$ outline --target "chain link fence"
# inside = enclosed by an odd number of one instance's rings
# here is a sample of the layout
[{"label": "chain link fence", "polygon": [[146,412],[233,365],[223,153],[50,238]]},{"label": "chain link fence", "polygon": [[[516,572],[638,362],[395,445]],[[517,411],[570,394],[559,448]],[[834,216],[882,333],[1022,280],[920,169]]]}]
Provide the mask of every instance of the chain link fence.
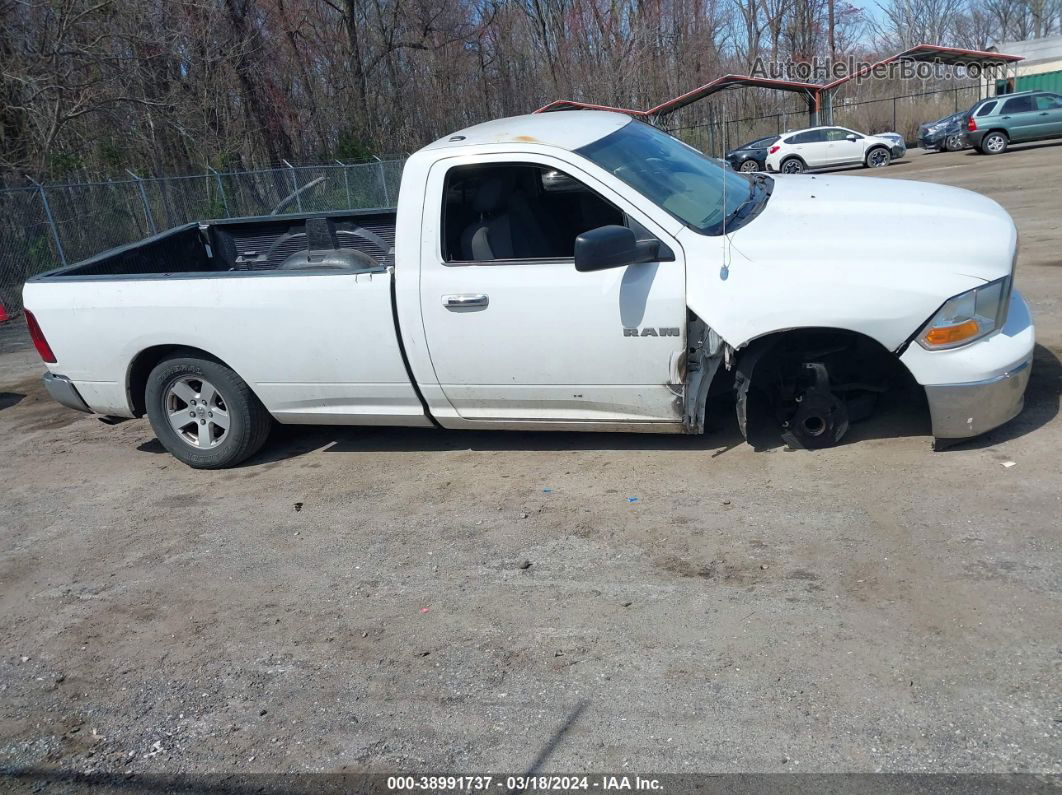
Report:
[{"label": "chain link fence", "polygon": [[39,185],[0,191],[0,301],[10,315],[21,311],[21,287],[27,278],[58,266],[73,263],[110,249],[195,220],[351,209],[390,208],[396,204],[404,156],[369,163],[296,166],[240,172],[211,172],[201,175],[142,179],[130,173],[128,179],[91,183]]}]

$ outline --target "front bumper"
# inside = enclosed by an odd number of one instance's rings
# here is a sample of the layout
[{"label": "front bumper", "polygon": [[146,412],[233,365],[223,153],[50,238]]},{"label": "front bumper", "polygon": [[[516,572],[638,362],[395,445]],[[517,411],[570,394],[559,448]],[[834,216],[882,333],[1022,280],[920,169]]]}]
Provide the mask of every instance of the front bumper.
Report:
[{"label": "front bumper", "polygon": [[907,150],[905,144],[893,144],[891,148],[890,154],[893,159],[897,159],[901,158],[905,155]]},{"label": "front bumper", "polygon": [[1020,413],[1024,405],[1024,395],[1031,373],[1031,359],[1018,364],[1015,368],[993,378],[978,382],[925,386],[930,410],[933,436],[939,439],[955,439],[980,435],[1009,421]]},{"label": "front bumper", "polygon": [[54,374],[49,372],[44,375],[43,382],[46,390],[53,399],[62,405],[79,411],[89,413],[93,413],[70,380],[64,376]]},{"label": "front bumper", "polygon": [[1002,329],[989,337],[966,346],[948,350],[928,351],[913,341],[900,357],[918,383],[924,387],[930,411],[933,436],[939,439],[960,439],[979,435],[1010,421],[1022,410],[1025,391],[1030,378],[1035,339],[1035,331],[1027,304],[1015,289],[1011,295],[1007,319]]},{"label": "front bumper", "polygon": [[934,133],[936,134],[927,135],[919,137],[918,142],[918,146],[924,150],[936,150],[941,149],[947,136],[941,133]]}]

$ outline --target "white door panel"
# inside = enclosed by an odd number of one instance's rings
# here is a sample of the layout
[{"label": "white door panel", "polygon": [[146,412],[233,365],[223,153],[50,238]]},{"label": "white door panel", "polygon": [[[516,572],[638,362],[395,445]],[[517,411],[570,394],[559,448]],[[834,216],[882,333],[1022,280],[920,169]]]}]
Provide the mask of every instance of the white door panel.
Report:
[{"label": "white door panel", "polygon": [[829,164],[828,144],[824,141],[819,142],[811,142],[801,145],[802,150],[802,155],[810,167],[820,167]]},{"label": "white door panel", "polygon": [[[643,264],[588,273],[576,272],[572,259],[507,261],[490,264],[443,263],[438,206],[429,202],[425,217],[420,288],[422,317],[428,352],[441,391],[462,419],[507,422],[677,422],[681,420],[681,387],[668,385],[678,379],[675,363],[685,349],[685,278],[681,247],[643,216],[633,216],[673,250],[677,261]],[[539,154],[475,159],[536,164],[562,170],[602,195],[625,212],[632,212],[626,202],[574,166]],[[428,179],[427,196],[442,196],[446,170],[463,162],[461,157],[436,163]]]},{"label": "white door panel", "polygon": [[860,162],[863,158],[865,140],[849,141],[845,139],[829,142],[829,165],[839,165]]}]

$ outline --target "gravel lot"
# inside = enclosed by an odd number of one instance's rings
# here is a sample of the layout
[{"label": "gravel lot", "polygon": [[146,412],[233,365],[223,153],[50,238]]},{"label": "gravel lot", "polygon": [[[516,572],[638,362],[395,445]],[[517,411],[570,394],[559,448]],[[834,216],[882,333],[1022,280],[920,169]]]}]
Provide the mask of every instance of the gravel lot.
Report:
[{"label": "gravel lot", "polygon": [[1062,577],[1060,573],[1062,329],[1062,143],[1016,149],[999,157],[914,152],[876,177],[926,179],[977,190],[1002,202],[1023,234],[1017,280],[1036,316],[1039,343],[1025,412],[997,433],[932,454],[924,406],[897,400],[832,450],[755,452],[741,441],[728,407],[705,438],[367,429],[279,429],[263,454],[236,471],[191,471],[162,452],[145,420],[109,427],[50,402],[38,383],[42,367],[17,323],[0,331],[0,764],[28,787],[33,767],[134,776],[293,771],[520,772],[539,762],[543,771],[841,771],[1062,772]]}]

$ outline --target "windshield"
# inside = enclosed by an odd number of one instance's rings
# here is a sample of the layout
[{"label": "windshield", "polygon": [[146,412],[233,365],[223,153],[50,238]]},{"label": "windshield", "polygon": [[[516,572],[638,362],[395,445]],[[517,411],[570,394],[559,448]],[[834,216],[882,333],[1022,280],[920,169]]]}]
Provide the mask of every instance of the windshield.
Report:
[{"label": "windshield", "polygon": [[728,223],[737,211],[743,209],[753,196],[752,183],[744,176],[725,169],[717,162],[668,134],[641,122],[632,121],[620,129],[576,151],[618,178],[687,226],[702,234],[713,235],[722,233],[724,220]]}]

